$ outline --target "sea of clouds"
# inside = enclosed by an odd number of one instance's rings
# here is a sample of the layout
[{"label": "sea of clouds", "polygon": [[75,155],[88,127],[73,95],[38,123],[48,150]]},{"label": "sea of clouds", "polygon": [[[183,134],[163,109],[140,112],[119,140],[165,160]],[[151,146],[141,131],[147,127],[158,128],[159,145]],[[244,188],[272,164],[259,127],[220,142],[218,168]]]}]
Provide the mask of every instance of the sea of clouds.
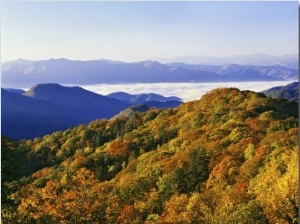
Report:
[{"label": "sea of clouds", "polygon": [[293,81],[275,81],[273,82],[235,82],[213,83],[144,83],[122,84],[104,84],[90,85],[80,86],[85,89],[102,95],[106,95],[111,93],[120,91],[125,92],[131,94],[154,93],[159,94],[165,96],[176,96],[182,98],[184,102],[200,99],[202,95],[213,89],[221,87],[235,87],[241,90],[249,90],[253,91],[258,92],[277,86],[285,86]]}]

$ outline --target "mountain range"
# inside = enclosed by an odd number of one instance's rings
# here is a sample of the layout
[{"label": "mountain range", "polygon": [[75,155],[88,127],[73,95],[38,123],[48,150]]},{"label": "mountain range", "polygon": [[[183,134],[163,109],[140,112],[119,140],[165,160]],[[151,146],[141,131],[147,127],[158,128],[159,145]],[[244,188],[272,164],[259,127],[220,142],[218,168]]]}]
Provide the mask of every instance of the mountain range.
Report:
[{"label": "mountain range", "polygon": [[294,82],[284,86],[278,86],[262,91],[263,94],[272,98],[283,98],[293,101],[299,102],[299,82]]},{"label": "mountain range", "polygon": [[163,58],[155,59],[163,63],[180,62],[188,64],[195,64],[212,65],[216,65],[220,66],[228,64],[252,65],[259,66],[268,66],[279,65],[285,67],[297,69],[299,68],[299,57],[297,54],[278,56],[260,53],[256,54],[244,55],[236,55],[221,57],[199,56],[186,56],[176,57],[169,59],[165,59]]},{"label": "mountain range", "polygon": [[274,77],[275,78],[287,80],[296,80],[298,77],[298,70],[285,67],[279,65],[267,66],[242,65],[238,64],[228,64],[220,66],[214,65],[193,64],[175,63],[170,63],[166,65],[173,66],[179,66],[188,70],[202,70],[210,72],[215,73],[221,76],[226,75],[230,77],[229,80],[235,76],[245,74],[243,73],[248,72],[248,73],[251,78],[251,75],[256,73],[249,74],[249,71],[255,72],[259,72],[262,76]]},{"label": "mountain range", "polygon": [[244,66],[236,64],[227,64],[218,66],[197,64],[193,65],[178,63],[163,64],[156,61],[145,61],[130,63],[115,61],[104,60],[80,61],[74,61],[66,59],[55,59],[36,61],[30,61],[22,59],[1,63],[1,71],[2,87],[9,88],[20,88],[29,87],[41,83],[58,83],[66,85],[84,85],[106,83],[144,83],[167,82],[222,82],[267,81],[292,80],[298,79],[298,69],[289,68],[278,65],[266,66],[260,66],[250,65]]},{"label": "mountain range", "polygon": [[[153,107],[156,108],[174,108],[182,104],[182,99],[174,96],[170,97],[165,97],[154,93],[133,95],[123,92],[117,92],[109,94],[105,96],[88,91],[80,87],[67,87],[56,84],[48,84],[35,85],[26,91],[19,89],[1,89],[1,127],[2,135],[9,137],[16,140],[27,138],[30,139],[61,130],[65,130],[80,124],[86,124],[94,120],[104,118],[108,119],[113,117],[130,116],[137,111],[143,112],[148,110]],[[299,82],[294,82],[286,86],[278,86],[261,92],[271,98],[284,98],[298,102],[299,100]]]},{"label": "mountain range", "polygon": [[178,97],[173,96],[171,97],[165,97],[154,93],[146,94],[139,94],[135,95],[129,94],[125,92],[116,92],[114,93],[108,94],[107,97],[113,98],[133,104],[140,104],[153,101],[163,102],[172,101],[182,101],[182,99]]},{"label": "mountain range", "polygon": [[[21,139],[25,138],[29,139],[51,133],[55,131],[64,130],[80,124],[86,124],[93,120],[112,117],[129,107],[135,104],[140,104],[145,103],[146,107],[167,108],[179,106],[182,103],[180,98],[172,97],[165,97],[154,94],[143,94],[142,98],[137,95],[127,95],[139,100],[120,100],[113,97],[114,93],[109,97],[91,92],[79,87],[67,87],[56,84],[47,84],[39,84],[32,87],[23,94],[21,90],[11,89],[1,89],[1,128],[2,134],[13,139]],[[151,98],[151,102],[146,100]],[[118,96],[117,92],[114,96]]]},{"label": "mountain range", "polygon": [[1,88],[1,135],[9,137],[16,140],[23,138],[32,138],[42,136],[51,133],[55,131],[68,129],[69,127],[77,125],[76,119],[70,116],[63,111],[62,111],[60,107],[54,103],[46,100],[32,98],[18,94],[9,92]]}]

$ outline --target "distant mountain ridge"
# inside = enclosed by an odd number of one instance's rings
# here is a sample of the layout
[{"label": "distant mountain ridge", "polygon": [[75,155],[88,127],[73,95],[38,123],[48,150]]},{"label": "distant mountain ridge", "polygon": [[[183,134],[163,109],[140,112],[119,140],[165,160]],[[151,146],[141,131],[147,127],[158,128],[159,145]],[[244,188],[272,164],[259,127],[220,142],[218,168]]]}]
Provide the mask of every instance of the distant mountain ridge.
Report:
[{"label": "distant mountain ridge", "polygon": [[275,87],[262,91],[263,94],[272,98],[283,98],[287,99],[291,101],[299,102],[299,82],[294,82],[284,86],[279,86]]},{"label": "distant mountain ridge", "polygon": [[62,107],[66,113],[72,114],[74,116],[81,119],[84,124],[98,118],[107,118],[112,116],[117,113],[121,110],[131,105],[115,99],[109,98],[84,89],[80,87],[68,87],[62,86],[58,84],[41,84],[34,86],[24,93],[24,95],[35,98],[48,100]]},{"label": "distant mountain ridge", "polygon": [[79,87],[66,87],[56,84],[41,84],[34,86],[24,93],[22,95],[6,91],[2,88],[1,107],[1,116],[2,122],[1,127],[3,135],[16,139],[27,138],[31,138],[40,136],[81,124],[86,124],[93,120],[104,118],[109,118],[113,116],[131,105],[125,102],[103,96],[83,89]]},{"label": "distant mountain ridge", "polygon": [[[52,83],[34,85],[29,90],[22,94],[20,90],[10,89],[9,90],[1,89],[1,117],[2,121],[1,126],[2,134],[7,137],[17,140],[24,138],[29,139],[51,133],[55,131],[64,130],[80,124],[86,124],[96,119],[109,118],[114,116],[129,107],[135,104],[143,103],[142,98],[136,103],[132,103],[105,96],[88,91],[80,87],[67,87]],[[178,106],[183,102],[179,101],[168,101],[166,102],[154,101],[154,96],[158,99],[169,99],[155,94],[149,94],[151,100],[144,104],[147,107],[166,108]],[[180,99],[175,97],[170,99]],[[142,95],[147,96],[147,94]]]},{"label": "distant mountain ridge", "polygon": [[203,70],[221,75],[228,75],[229,79],[233,77],[232,75],[235,74],[242,74],[246,72],[247,71],[252,71],[254,75],[259,75],[263,77],[271,77],[288,80],[294,80],[298,79],[298,70],[296,69],[287,68],[279,65],[269,66],[261,66],[247,65],[231,64],[227,64],[219,66],[215,65],[190,64],[178,63],[170,63],[166,65],[173,66],[179,66],[189,70]]},{"label": "distant mountain ridge", "polygon": [[21,89],[7,88],[5,88],[5,92],[6,91],[13,93],[22,94],[26,92],[25,90]]},{"label": "distant mountain ridge", "polygon": [[55,131],[64,130],[74,126],[78,125],[78,120],[61,110],[59,106],[54,103],[47,100],[37,99],[30,97],[24,96],[20,94],[14,93],[9,92],[1,88],[1,134],[11,138],[17,140],[24,138],[29,138],[39,137],[44,135],[49,134]]},{"label": "distant mountain ridge", "polygon": [[268,55],[270,54],[257,53],[259,54],[241,55],[237,55],[221,57],[201,56],[188,56],[176,57],[169,59],[155,59],[163,63],[180,62],[188,64],[194,64],[213,65],[222,66],[226,64],[254,65],[257,66],[271,66],[278,65],[289,68],[299,69],[299,55],[295,54],[280,56]]},{"label": "distant mountain ridge", "polygon": [[201,65],[172,64],[163,64],[156,61],[145,61],[130,63],[106,60],[74,61],[66,59],[55,59],[36,61],[29,61],[22,59],[17,59],[19,60],[1,63],[1,71],[2,87],[9,87],[18,88],[26,86],[32,86],[39,83],[56,83],[72,85],[84,85],[106,83],[144,83],[167,82],[200,82],[255,81],[267,81],[294,80],[298,75],[298,70],[284,67],[276,65],[272,66],[251,66],[229,65],[222,65],[226,67]]},{"label": "distant mountain ridge", "polygon": [[146,94],[140,94],[134,95],[123,92],[114,92],[116,93],[111,93],[105,96],[112,98],[115,98],[122,101],[129,103],[137,104],[141,104],[150,101],[165,102],[172,101],[182,101],[182,99],[178,97],[173,96],[169,97],[165,97],[154,93]]}]

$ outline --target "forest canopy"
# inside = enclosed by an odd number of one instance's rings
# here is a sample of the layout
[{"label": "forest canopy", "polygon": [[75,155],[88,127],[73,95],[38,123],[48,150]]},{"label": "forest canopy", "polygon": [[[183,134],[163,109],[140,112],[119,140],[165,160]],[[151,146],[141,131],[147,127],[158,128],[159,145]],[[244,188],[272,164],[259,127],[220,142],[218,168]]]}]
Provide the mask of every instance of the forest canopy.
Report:
[{"label": "forest canopy", "polygon": [[2,171],[1,191],[2,223],[195,223],[298,223],[298,103],[282,99],[272,99],[264,95],[249,91],[241,91],[235,88],[219,88],[209,92],[199,100],[185,103],[174,109],[151,109],[146,112],[135,112],[129,117],[119,117],[108,120],[96,120],[91,123],[30,140],[14,142],[2,136],[1,141]]}]

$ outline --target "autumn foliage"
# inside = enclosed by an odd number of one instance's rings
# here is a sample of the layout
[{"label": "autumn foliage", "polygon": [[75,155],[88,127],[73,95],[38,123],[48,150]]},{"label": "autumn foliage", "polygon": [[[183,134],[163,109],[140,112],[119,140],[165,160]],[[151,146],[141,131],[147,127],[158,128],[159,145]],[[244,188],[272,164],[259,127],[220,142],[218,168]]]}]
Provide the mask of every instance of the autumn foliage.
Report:
[{"label": "autumn foliage", "polygon": [[235,88],[219,88],[208,93],[199,100],[185,103],[177,108],[169,109],[153,109],[144,113],[136,112],[130,117],[120,117],[109,120],[99,120],[64,131],[31,140],[25,140],[14,142],[2,137],[1,147],[2,163],[1,167],[2,189],[2,223],[190,223],[230,224],[235,223],[298,223],[298,104],[281,99],[272,99],[250,91],[241,91]]}]

